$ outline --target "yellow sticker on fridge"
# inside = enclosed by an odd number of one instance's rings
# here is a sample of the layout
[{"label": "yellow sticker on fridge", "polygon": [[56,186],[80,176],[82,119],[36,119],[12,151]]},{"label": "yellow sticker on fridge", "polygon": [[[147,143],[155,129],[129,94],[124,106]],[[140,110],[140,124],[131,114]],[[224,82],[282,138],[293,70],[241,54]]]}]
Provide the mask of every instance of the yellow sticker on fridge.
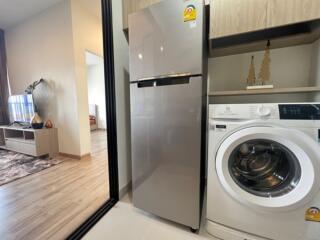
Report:
[{"label": "yellow sticker on fridge", "polygon": [[313,207],[309,208],[306,212],[305,217],[306,222],[307,221],[320,222],[320,209],[315,207]]},{"label": "yellow sticker on fridge", "polygon": [[189,5],[185,8],[184,13],[184,22],[192,21],[196,20],[197,16],[197,12],[195,6],[193,5]]}]

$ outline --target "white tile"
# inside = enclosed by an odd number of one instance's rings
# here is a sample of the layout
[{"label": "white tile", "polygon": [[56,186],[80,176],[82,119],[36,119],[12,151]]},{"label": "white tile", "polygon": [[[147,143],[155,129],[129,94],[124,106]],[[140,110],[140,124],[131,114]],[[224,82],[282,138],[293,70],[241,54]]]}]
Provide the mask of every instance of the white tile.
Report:
[{"label": "white tile", "polygon": [[202,228],[199,235],[190,232],[189,228],[183,226],[157,217],[142,211],[133,207],[128,197],[127,197],[116,204],[117,205],[96,224],[83,239],[86,240],[106,240],[104,239],[121,240],[127,239],[134,240],[164,240],[168,239],[181,240],[210,240],[215,239],[206,234]]}]

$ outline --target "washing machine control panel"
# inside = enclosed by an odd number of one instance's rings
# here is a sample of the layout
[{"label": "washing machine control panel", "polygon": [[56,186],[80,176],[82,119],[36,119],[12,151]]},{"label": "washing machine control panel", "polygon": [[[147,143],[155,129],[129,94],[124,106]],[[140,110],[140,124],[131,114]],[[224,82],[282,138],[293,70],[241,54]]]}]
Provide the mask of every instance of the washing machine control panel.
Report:
[{"label": "washing machine control panel", "polygon": [[215,104],[211,105],[211,118],[235,119],[270,119],[293,120],[320,120],[320,103],[315,103],[311,104],[305,103],[294,103],[272,104]]},{"label": "washing machine control panel", "polygon": [[268,106],[262,105],[260,106],[258,106],[257,109],[257,115],[261,117],[267,117],[271,115],[272,113],[272,108]]},{"label": "washing machine control panel", "polygon": [[279,112],[278,105],[276,104],[220,104],[222,105],[218,104],[216,105],[212,105],[211,116],[212,118],[231,119],[279,119]]},{"label": "washing machine control panel", "polygon": [[280,119],[287,120],[320,120],[320,104],[279,104],[279,107]]}]

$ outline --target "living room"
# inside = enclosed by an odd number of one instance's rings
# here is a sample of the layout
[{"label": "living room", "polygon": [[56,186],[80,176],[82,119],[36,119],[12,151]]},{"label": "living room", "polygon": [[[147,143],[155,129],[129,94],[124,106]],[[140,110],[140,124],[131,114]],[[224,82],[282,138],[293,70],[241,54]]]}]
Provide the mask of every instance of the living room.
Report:
[{"label": "living room", "polygon": [[[0,2],[0,98],[1,102],[0,113],[0,203],[1,219],[7,219],[0,229],[0,233],[8,239],[46,239],[50,237],[57,239],[65,238],[104,203],[109,197],[108,154],[105,109],[98,108],[92,95],[89,102],[90,90],[87,52],[103,59],[103,49],[101,0],[50,0],[46,1],[36,0],[24,2],[20,1],[23,6],[17,8],[11,0]],[[95,120],[96,128],[91,127],[90,121]],[[89,110],[92,104],[96,110]],[[96,79],[92,73],[90,80]],[[98,95],[101,100],[106,97]],[[105,77],[100,75],[100,80]]]}]

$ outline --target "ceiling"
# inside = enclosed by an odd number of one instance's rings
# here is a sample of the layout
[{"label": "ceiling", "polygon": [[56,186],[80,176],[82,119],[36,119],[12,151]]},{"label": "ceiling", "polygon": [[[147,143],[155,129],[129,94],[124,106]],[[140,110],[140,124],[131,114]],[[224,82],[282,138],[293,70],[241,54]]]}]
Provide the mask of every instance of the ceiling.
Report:
[{"label": "ceiling", "polygon": [[0,27],[1,29],[5,29],[18,23],[23,20],[24,20],[33,15],[38,13],[51,6],[61,1],[62,0],[0,0]]},{"label": "ceiling", "polygon": [[[6,29],[10,27],[15,25],[31,16],[32,16],[54,5],[63,0],[0,0],[0,29]],[[101,19],[101,0],[77,0],[94,15]]]}]

